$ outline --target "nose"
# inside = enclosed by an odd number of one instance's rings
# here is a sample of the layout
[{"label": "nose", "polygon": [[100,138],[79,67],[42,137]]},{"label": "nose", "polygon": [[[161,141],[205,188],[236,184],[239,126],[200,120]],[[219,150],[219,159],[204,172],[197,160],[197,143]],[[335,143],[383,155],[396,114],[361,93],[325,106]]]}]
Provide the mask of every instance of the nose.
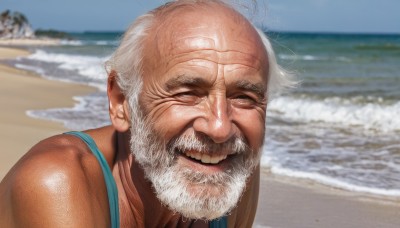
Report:
[{"label": "nose", "polygon": [[193,124],[194,131],[200,132],[206,135],[212,139],[216,143],[221,143],[225,142],[231,138],[234,134],[234,129],[233,124],[231,118],[231,109],[228,101],[225,95],[219,95],[221,96],[216,96],[210,99],[208,103],[207,102],[208,107],[206,107],[205,114],[195,120]]}]

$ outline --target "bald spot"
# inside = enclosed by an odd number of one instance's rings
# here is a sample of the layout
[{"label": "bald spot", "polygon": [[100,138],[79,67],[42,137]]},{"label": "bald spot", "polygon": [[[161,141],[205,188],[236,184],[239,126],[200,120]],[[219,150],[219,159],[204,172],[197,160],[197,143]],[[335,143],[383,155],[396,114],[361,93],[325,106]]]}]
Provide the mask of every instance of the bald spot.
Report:
[{"label": "bald spot", "polygon": [[[145,42],[143,64],[144,76],[156,76],[152,74],[157,68],[163,67],[167,69],[172,60],[179,61],[179,55],[183,55],[191,52],[193,58],[196,58],[196,51],[202,49],[201,56],[211,61],[217,60],[218,64],[232,63],[230,60],[237,54],[245,55],[239,64],[254,68],[257,70],[262,70],[264,75],[268,75],[268,65],[267,54],[264,46],[258,34],[248,20],[240,14],[222,3],[209,2],[207,3],[199,3],[195,5],[187,5],[179,7],[166,8],[156,13],[155,24]],[[204,56],[205,50],[210,49],[209,56]]]}]

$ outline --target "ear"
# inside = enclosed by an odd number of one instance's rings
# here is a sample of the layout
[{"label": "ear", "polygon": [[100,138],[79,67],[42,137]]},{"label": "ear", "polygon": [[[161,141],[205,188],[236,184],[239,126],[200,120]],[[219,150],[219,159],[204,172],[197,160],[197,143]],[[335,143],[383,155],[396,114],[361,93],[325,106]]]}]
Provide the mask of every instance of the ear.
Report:
[{"label": "ear", "polygon": [[110,119],[115,129],[120,132],[124,132],[130,129],[130,118],[128,108],[128,103],[124,95],[118,85],[116,81],[117,72],[112,70],[109,74],[108,79],[107,93],[109,101],[109,109]]}]

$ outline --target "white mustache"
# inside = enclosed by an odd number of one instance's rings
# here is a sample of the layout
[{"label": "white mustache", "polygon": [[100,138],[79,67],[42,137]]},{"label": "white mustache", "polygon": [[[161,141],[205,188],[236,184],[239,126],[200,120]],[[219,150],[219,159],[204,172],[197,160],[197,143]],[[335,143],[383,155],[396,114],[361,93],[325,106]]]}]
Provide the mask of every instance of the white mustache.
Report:
[{"label": "white mustache", "polygon": [[193,133],[182,135],[177,138],[173,139],[168,145],[168,150],[172,153],[177,149],[182,151],[189,150],[195,150],[200,153],[215,154],[219,155],[220,154],[240,154],[250,152],[251,150],[244,138],[239,136],[234,136],[226,142],[222,143],[215,143],[212,139],[205,135]]}]

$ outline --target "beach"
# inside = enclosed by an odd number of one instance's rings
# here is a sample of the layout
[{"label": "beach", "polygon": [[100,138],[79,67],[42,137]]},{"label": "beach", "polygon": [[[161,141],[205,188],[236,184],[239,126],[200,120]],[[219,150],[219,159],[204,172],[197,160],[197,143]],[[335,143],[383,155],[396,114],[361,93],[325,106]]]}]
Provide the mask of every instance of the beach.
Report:
[{"label": "beach", "polygon": [[[0,113],[0,144],[2,148],[0,155],[0,179],[3,179],[6,173],[18,159],[40,140],[55,134],[59,134],[67,130],[62,123],[36,119],[27,116],[26,111],[34,109],[42,109],[62,107],[71,107],[77,102],[72,99],[74,96],[86,94],[96,90],[91,87],[68,83],[46,80],[33,73],[13,68],[0,63],[0,103],[2,110]],[[28,51],[20,49],[0,47],[0,60],[10,58],[29,55]]]},{"label": "beach", "polygon": [[[320,184],[310,180],[280,176],[272,173],[267,169],[263,167],[261,177],[260,198],[254,227],[269,227],[278,228],[293,227],[297,228],[308,227],[333,227],[380,227],[391,228],[400,227],[400,199],[395,197],[376,196],[354,191],[341,190],[333,187]],[[44,79],[33,73],[0,64],[0,104],[3,108],[0,114],[0,144],[2,148],[0,155],[0,180],[6,173],[27,150],[40,140],[55,134],[59,134],[69,130],[61,122],[57,122],[29,117],[26,112],[30,110],[40,110],[54,108],[72,107],[78,102],[73,97],[86,95],[97,91],[93,87]],[[0,59],[11,58],[30,55],[28,50],[0,47]]]},{"label": "beach", "polygon": [[0,45],[6,46],[4,45],[19,46],[33,46],[31,45],[39,46],[58,45],[60,44],[60,40],[59,39],[43,38],[22,38],[18,39],[0,39]]},{"label": "beach", "polygon": [[333,188],[309,181],[262,173],[261,177],[260,196],[254,227],[289,228],[352,228],[356,227],[371,228],[395,228],[400,226],[400,200],[387,199]]}]

